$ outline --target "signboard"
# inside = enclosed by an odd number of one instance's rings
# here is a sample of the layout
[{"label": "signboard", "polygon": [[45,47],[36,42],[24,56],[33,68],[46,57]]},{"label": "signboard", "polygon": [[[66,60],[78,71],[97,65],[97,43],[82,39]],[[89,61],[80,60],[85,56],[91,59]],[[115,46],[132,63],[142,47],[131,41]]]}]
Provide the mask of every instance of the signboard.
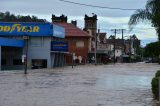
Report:
[{"label": "signboard", "polygon": [[32,36],[53,36],[53,27],[51,23],[42,23],[26,22],[27,23],[21,22],[14,23],[8,22],[0,22],[0,36],[25,36],[23,35]]},{"label": "signboard", "polygon": [[0,46],[6,46],[19,47],[24,47],[24,41],[22,40],[11,39],[2,37],[0,37]]},{"label": "signboard", "polygon": [[51,51],[65,52],[68,52],[68,43],[64,41],[52,41],[51,44]]},{"label": "signboard", "polygon": [[53,36],[61,38],[65,38],[65,29],[64,28],[53,24]]}]

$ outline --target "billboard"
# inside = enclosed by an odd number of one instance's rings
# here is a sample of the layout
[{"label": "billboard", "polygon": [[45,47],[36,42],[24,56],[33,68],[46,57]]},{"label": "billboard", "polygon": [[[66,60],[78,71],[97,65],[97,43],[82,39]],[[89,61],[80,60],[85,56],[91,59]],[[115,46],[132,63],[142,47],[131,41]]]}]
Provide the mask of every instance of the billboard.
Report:
[{"label": "billboard", "polygon": [[[26,22],[0,22],[0,36],[25,36],[23,35],[27,36],[25,35],[30,36],[54,36],[64,38],[64,28],[57,26],[56,25],[54,29],[54,25],[50,23],[44,23],[28,22],[24,23]],[[54,31],[54,35],[53,33]]]},{"label": "billboard", "polygon": [[51,51],[64,52],[68,52],[68,43],[64,41],[52,41],[51,44]]}]

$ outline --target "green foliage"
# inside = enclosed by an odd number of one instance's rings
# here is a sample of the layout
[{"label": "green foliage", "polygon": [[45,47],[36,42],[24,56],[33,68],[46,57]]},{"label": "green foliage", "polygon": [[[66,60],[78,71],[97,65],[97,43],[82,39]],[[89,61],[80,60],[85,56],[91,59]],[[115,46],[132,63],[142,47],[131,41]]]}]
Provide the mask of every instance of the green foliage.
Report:
[{"label": "green foliage", "polygon": [[7,11],[7,12],[4,13],[0,12],[0,21],[5,22],[45,22],[47,21],[43,19],[39,19],[35,16],[31,16],[27,15],[29,16],[25,16],[17,15],[17,16],[13,14],[11,14],[11,13]]},{"label": "green foliage", "polygon": [[159,69],[156,73],[154,78],[153,78],[151,83],[152,87],[152,92],[154,96],[155,99],[158,99],[159,93],[159,87],[158,89],[159,85],[157,84],[159,84],[158,80],[160,76],[160,71]]},{"label": "green foliage", "polygon": [[158,39],[160,42],[160,0],[148,0],[146,4],[146,8],[144,9],[140,9],[136,10],[134,14],[131,16],[128,24],[129,24],[131,31],[133,28],[133,26],[140,22],[142,22],[146,20],[150,21],[151,22],[153,27],[155,27],[156,30],[158,35]]},{"label": "green foliage", "polygon": [[160,59],[159,57],[158,62],[160,65]]},{"label": "green foliage", "polygon": [[154,42],[149,44],[145,47],[145,52],[144,53],[145,57],[157,57],[157,59],[160,54],[160,42]]},{"label": "green foliage", "polygon": [[155,76],[152,80],[151,84],[152,86],[152,92],[154,96],[155,99],[158,99],[158,94],[159,94],[158,90],[159,92],[158,87],[158,78],[156,77]]},{"label": "green foliage", "polygon": [[160,70],[158,70],[155,75],[155,77],[160,77]]}]

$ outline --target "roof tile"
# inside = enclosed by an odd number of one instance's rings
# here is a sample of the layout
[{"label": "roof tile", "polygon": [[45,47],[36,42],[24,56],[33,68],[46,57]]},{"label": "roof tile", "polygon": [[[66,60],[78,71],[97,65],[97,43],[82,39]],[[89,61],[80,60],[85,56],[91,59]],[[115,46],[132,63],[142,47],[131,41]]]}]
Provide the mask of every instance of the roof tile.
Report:
[{"label": "roof tile", "polygon": [[81,29],[70,23],[58,22],[54,22],[54,24],[58,25],[65,28],[65,37],[91,37],[89,34]]}]

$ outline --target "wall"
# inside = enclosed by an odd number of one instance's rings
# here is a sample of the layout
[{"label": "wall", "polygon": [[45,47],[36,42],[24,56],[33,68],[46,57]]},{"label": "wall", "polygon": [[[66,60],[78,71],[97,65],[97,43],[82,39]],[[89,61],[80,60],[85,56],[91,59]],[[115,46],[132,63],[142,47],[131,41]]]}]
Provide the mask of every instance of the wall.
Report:
[{"label": "wall", "polygon": [[51,60],[50,49],[51,41],[51,37],[30,37],[28,43],[28,67],[31,68],[31,65],[32,59],[47,59],[47,68],[51,68]]},{"label": "wall", "polygon": [[120,49],[116,49],[115,51],[115,55],[116,57],[120,57],[122,54],[122,50]]},{"label": "wall", "polygon": [[[83,59],[87,59],[88,54],[89,50],[89,38],[66,38],[68,42],[69,48],[69,56],[70,54],[68,64],[71,64],[72,62],[72,57],[71,55],[74,51],[75,55],[76,56],[82,56]],[[79,41],[84,41],[84,47],[76,47],[76,42],[78,42]]]}]

